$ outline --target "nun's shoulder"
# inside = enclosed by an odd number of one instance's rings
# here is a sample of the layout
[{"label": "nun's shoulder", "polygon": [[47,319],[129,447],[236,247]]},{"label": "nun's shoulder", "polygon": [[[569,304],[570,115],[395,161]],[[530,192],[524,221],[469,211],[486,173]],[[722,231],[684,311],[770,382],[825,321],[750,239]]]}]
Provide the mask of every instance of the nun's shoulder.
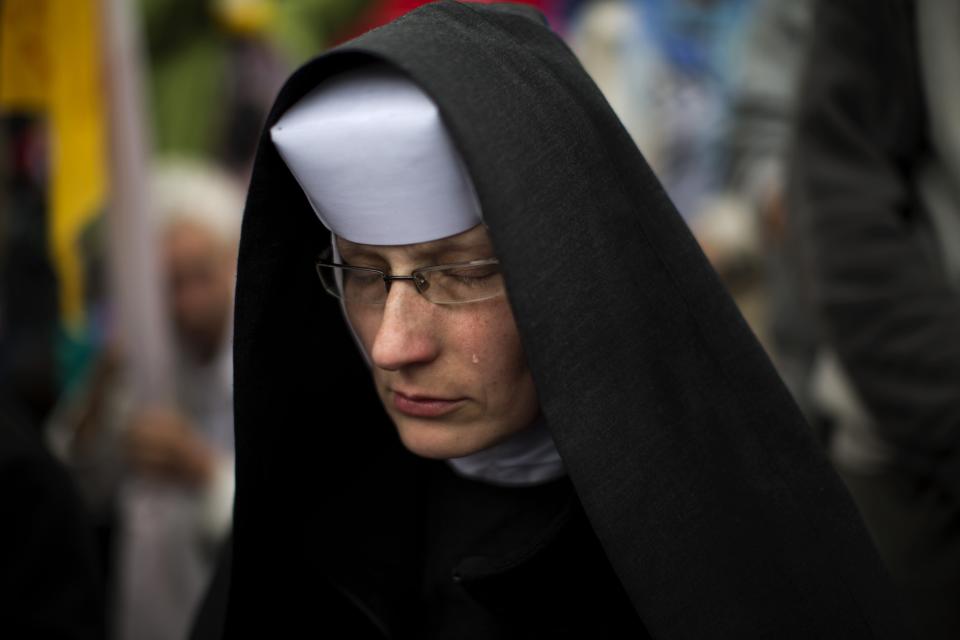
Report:
[{"label": "nun's shoulder", "polygon": [[539,637],[574,638],[592,637],[615,638],[647,638],[647,632],[599,541],[567,476],[530,487],[498,487],[460,477],[439,465],[431,490],[432,512],[442,511],[442,521],[430,525],[431,556],[426,565],[433,568],[423,603],[442,621],[456,611],[458,627],[484,628],[492,626]]}]

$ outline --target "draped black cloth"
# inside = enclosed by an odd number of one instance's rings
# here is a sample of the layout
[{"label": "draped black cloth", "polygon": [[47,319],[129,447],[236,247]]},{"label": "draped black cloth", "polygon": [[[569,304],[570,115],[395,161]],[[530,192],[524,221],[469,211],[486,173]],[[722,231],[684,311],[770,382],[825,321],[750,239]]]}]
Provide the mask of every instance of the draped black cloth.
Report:
[{"label": "draped black cloth", "polygon": [[225,625],[225,637],[282,637],[287,633],[357,637],[404,636],[391,622],[423,607],[425,518],[439,462],[419,459],[403,448],[383,408],[335,300],[324,293],[312,265],[329,238],[266,132],[290,106],[325,79],[373,60],[385,61],[407,74],[435,100],[476,187],[548,426],[563,458],[582,518],[643,627],[655,638],[901,638],[897,609],[878,557],[842,484],[832,471],[778,375],[625,129],[568,48],[533,10],[513,5],[475,5],[439,0],[348,42],[306,64],[288,80],[274,105],[258,150],[242,229],[235,324],[237,487],[232,561]]}]

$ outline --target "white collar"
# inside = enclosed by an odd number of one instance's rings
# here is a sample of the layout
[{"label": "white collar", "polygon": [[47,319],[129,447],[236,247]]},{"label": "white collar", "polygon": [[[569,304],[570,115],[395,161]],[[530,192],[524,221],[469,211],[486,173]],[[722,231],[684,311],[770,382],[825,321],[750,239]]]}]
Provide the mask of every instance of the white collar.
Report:
[{"label": "white collar", "polygon": [[462,457],[452,458],[447,461],[456,472],[465,477],[500,486],[531,486],[545,483],[565,475],[565,468],[544,419],[540,417],[529,427],[515,434],[506,440],[487,449]]}]

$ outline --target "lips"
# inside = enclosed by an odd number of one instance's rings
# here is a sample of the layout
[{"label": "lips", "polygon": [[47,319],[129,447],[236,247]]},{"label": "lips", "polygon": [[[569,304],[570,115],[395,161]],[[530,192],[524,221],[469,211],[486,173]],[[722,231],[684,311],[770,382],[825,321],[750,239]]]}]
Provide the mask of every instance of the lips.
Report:
[{"label": "lips", "polygon": [[412,393],[406,393],[391,389],[393,393],[393,406],[399,412],[412,417],[440,417],[457,409],[467,399],[463,398],[444,398]]}]

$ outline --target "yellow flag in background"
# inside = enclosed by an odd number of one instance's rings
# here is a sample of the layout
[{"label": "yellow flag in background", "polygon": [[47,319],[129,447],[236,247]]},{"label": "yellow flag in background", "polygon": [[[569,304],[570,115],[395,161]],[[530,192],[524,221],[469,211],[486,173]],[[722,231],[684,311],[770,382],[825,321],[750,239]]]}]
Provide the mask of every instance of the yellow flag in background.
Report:
[{"label": "yellow flag in background", "polygon": [[107,190],[107,151],[103,73],[101,1],[97,0],[2,0],[0,6],[0,111],[46,113],[50,124],[49,246],[60,284],[61,314],[68,330],[80,329],[84,320],[84,277],[79,242],[82,232],[104,207]]}]

